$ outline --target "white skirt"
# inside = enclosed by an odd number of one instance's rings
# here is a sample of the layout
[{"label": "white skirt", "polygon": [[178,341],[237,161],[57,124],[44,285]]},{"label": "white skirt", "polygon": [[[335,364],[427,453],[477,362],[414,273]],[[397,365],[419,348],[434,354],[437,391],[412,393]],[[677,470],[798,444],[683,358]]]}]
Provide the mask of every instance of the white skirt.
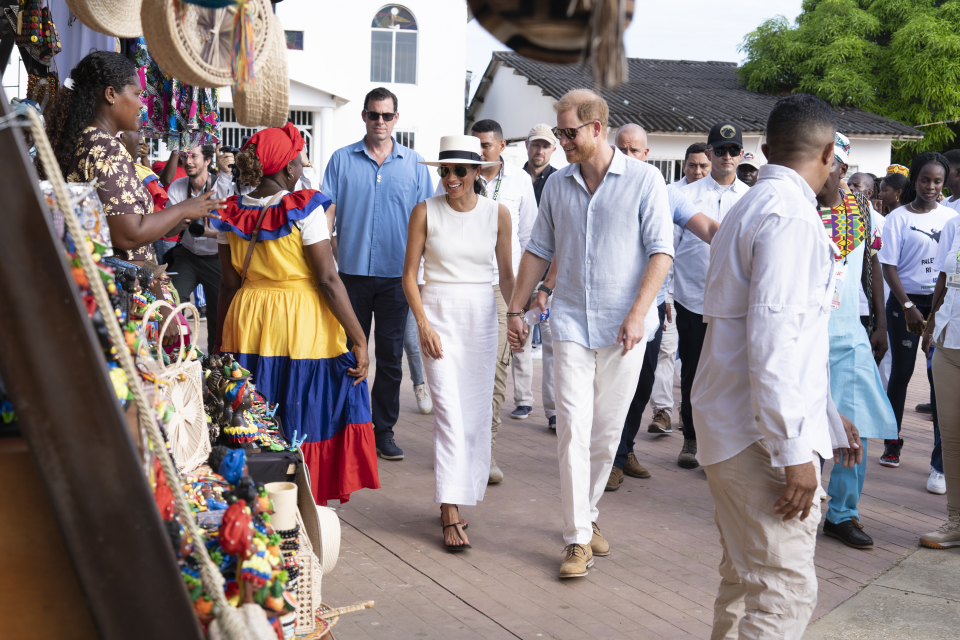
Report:
[{"label": "white skirt", "polygon": [[420,345],[426,381],[432,397],[435,418],[434,433],[436,489],[435,502],[472,506],[483,498],[488,481],[491,455],[491,434],[492,402],[498,339],[498,325],[496,305],[492,284],[444,284],[432,283],[425,286],[421,294],[426,317],[441,339],[443,358],[438,360],[431,359]]}]

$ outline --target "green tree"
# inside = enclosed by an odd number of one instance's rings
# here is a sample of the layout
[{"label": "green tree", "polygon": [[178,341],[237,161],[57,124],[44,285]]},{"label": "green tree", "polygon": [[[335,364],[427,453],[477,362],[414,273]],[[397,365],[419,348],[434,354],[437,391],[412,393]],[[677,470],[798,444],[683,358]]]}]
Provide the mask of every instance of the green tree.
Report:
[{"label": "green tree", "polygon": [[802,92],[816,95],[837,107],[856,107],[914,126],[940,122],[946,123],[920,127],[925,139],[901,147],[894,155],[902,161],[923,150],[944,150],[952,146],[959,128],[952,122],[960,118],[960,0],[804,0],[800,14],[792,24],[783,16],[772,18],[747,35],[740,47],[747,60],[738,70],[739,81],[751,90],[775,94]]}]

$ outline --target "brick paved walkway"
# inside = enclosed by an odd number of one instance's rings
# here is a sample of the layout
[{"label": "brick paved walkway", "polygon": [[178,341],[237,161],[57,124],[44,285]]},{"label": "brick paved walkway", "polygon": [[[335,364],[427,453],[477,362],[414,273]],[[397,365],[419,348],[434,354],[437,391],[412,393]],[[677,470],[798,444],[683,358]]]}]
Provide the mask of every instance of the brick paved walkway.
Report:
[{"label": "brick paved walkway", "polygon": [[[526,421],[511,420],[512,395],[506,403],[495,457],[506,477],[502,484],[489,487],[481,506],[462,509],[473,549],[454,556],[443,548],[438,505],[433,503],[432,416],[420,416],[406,375],[396,439],[406,454],[403,462],[380,461],[381,490],[357,492],[348,503],[337,507],[343,530],[339,564],[323,583],[323,602],[338,606],[372,598],[376,609],[346,615],[334,631],[339,640],[375,638],[562,638],[709,638],[721,551],[704,472],[682,470],[674,464],[683,440],[679,433],[655,437],[642,430],[637,446],[638,458],[654,474],[646,481],[627,477],[620,489],[601,498],[599,523],[612,546],[611,556],[598,558],[588,577],[564,582],[556,578],[563,546],[555,436],[548,429],[539,403],[540,361],[536,361],[536,408]],[[933,436],[932,422],[912,410],[916,404],[928,401],[928,386],[922,360],[918,360],[905,410],[903,462],[898,470],[879,466],[882,441],[869,442],[870,467],[860,508],[862,521],[877,546],[871,551],[854,550],[821,535],[818,539],[819,602],[814,618],[827,614],[915,546],[920,535],[936,528],[944,520],[945,498],[925,492]],[[833,462],[828,462],[824,473],[825,485]]]}]

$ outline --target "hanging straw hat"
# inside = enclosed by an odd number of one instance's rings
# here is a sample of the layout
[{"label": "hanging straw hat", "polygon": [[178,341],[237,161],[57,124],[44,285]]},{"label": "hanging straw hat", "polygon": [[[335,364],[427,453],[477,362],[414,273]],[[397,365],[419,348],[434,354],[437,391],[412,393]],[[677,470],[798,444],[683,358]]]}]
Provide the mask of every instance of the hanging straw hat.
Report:
[{"label": "hanging straw hat", "polygon": [[133,38],[140,37],[143,33],[141,22],[141,4],[144,0],[66,0],[66,4],[72,13],[86,26],[98,32],[111,36],[126,38]]},{"label": "hanging straw hat", "polygon": [[[144,26],[143,33],[150,54],[164,72],[177,78],[184,83],[193,86],[215,88],[233,85],[235,80],[232,58],[234,48],[233,25],[239,4],[217,10],[175,0],[142,0],[139,17]],[[244,6],[248,8],[252,30],[254,78],[260,74],[270,50],[268,34],[272,9],[269,0],[248,0]],[[93,2],[103,2],[107,0],[89,0]]]},{"label": "hanging straw hat", "polygon": [[289,114],[289,88],[286,40],[282,25],[274,14],[267,38],[270,42],[269,53],[265,58],[266,61],[253,84],[244,89],[234,89],[233,100],[238,123],[247,127],[282,127],[287,123]]},{"label": "hanging straw hat", "polygon": [[[468,0],[469,9],[480,24],[498,40],[526,58],[546,63],[571,64],[591,60],[595,77],[607,87],[615,86],[628,78],[624,51],[623,34],[633,18],[634,0],[529,0]],[[560,4],[566,11],[556,11]]]},{"label": "hanging straw hat", "polygon": [[440,142],[439,161],[424,161],[419,163],[428,166],[440,166],[446,164],[459,164],[476,165],[484,167],[502,164],[500,161],[486,162],[482,160],[480,139],[476,136],[458,135],[441,136]]}]

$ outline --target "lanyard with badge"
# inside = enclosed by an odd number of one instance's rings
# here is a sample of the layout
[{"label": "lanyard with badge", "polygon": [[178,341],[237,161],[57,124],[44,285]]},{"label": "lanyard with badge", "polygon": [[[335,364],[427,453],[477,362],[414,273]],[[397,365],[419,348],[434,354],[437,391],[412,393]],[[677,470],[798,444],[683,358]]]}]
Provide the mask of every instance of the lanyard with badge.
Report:
[{"label": "lanyard with badge", "polygon": [[497,200],[501,184],[504,171],[504,162],[505,161],[501,160],[501,167],[493,195],[491,198],[494,202]]},{"label": "lanyard with badge", "polygon": [[960,289],[960,251],[958,251],[955,272],[951,274],[946,274],[946,287],[954,289]]}]

